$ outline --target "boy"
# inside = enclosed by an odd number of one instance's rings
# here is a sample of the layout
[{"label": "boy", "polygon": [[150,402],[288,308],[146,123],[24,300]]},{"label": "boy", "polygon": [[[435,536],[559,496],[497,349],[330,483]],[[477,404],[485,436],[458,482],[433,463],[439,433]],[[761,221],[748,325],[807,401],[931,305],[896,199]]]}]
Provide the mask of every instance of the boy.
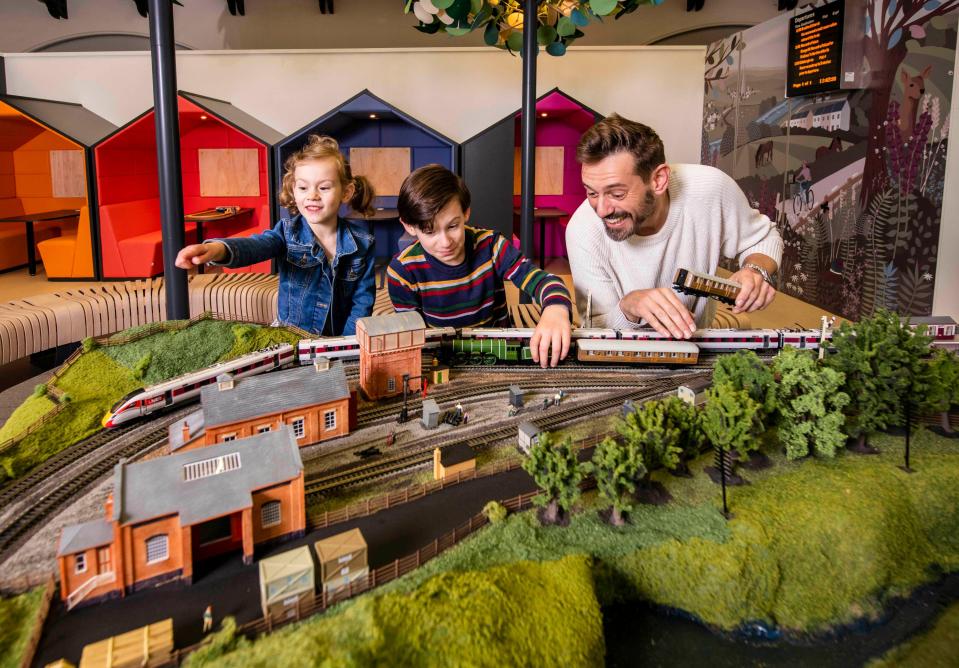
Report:
[{"label": "boy", "polygon": [[390,297],[396,311],[419,310],[429,326],[460,328],[478,326],[509,327],[504,280],[510,280],[542,307],[542,314],[530,341],[532,359],[543,367],[555,365],[568,354],[571,335],[571,298],[562,280],[535,267],[497,232],[467,226],[470,214],[470,193],[460,178],[439,164],[430,164],[413,171],[402,184],[397,205],[405,231],[417,241],[393,258],[388,266],[388,286]]}]

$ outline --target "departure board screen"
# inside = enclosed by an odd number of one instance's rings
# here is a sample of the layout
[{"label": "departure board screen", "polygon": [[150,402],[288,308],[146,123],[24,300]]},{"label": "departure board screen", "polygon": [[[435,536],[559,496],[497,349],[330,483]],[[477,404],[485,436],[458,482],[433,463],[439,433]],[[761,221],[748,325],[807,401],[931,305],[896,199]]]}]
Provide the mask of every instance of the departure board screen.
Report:
[{"label": "departure board screen", "polygon": [[839,0],[796,16],[790,20],[786,97],[793,97],[837,90],[841,87],[842,48],[844,13],[844,2]]}]

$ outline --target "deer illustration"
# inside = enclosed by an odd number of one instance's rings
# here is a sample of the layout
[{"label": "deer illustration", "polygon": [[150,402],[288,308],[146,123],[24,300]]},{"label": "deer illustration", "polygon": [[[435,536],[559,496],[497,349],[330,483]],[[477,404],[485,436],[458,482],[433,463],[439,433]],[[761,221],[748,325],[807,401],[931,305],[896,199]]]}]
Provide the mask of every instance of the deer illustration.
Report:
[{"label": "deer illustration", "polygon": [[924,82],[931,72],[932,66],[925,67],[917,76],[909,76],[904,69],[899,72],[904,92],[902,105],[900,110],[899,129],[903,141],[910,139],[915,125],[919,100],[925,92]]}]

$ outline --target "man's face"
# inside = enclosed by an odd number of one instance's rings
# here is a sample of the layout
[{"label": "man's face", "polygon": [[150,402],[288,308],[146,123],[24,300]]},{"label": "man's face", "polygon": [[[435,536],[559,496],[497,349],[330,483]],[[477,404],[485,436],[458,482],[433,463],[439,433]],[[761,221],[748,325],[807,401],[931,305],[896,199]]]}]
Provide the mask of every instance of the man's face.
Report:
[{"label": "man's face", "polygon": [[458,199],[454,197],[436,215],[430,232],[426,232],[404,222],[404,227],[409,234],[418,240],[426,252],[444,264],[451,266],[457,266],[465,260],[465,227],[470,215],[469,208],[464,212]]},{"label": "man's face", "polygon": [[587,198],[599,217],[603,220],[606,234],[614,241],[622,241],[634,234],[640,234],[640,229],[655,211],[655,197],[651,187],[635,171],[634,157],[629,153],[624,151],[609,156],[594,164],[582,166],[582,179],[586,192]]}]

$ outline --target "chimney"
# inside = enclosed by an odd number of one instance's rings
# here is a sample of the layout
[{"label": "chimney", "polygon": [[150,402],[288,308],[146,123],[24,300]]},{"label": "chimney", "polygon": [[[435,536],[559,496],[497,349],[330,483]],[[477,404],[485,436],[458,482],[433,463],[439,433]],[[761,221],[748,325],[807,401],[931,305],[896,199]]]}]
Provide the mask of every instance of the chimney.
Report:
[{"label": "chimney", "polygon": [[316,372],[324,372],[329,370],[330,366],[330,359],[326,357],[321,356],[314,359],[313,365]]},{"label": "chimney", "polygon": [[216,379],[218,386],[219,391],[225,391],[232,390],[234,386],[234,380],[232,374],[224,373],[217,376]]},{"label": "chimney", "polygon": [[191,433],[190,428],[188,422],[184,419],[182,427],[182,438],[184,445],[189,441],[191,437]]},{"label": "chimney", "polygon": [[104,503],[105,514],[108,521],[113,521],[113,505],[114,503],[112,491],[108,496]]},{"label": "chimney", "polygon": [[433,453],[433,470],[434,480],[438,480],[442,478],[441,471],[441,450],[439,447],[435,447]]}]

